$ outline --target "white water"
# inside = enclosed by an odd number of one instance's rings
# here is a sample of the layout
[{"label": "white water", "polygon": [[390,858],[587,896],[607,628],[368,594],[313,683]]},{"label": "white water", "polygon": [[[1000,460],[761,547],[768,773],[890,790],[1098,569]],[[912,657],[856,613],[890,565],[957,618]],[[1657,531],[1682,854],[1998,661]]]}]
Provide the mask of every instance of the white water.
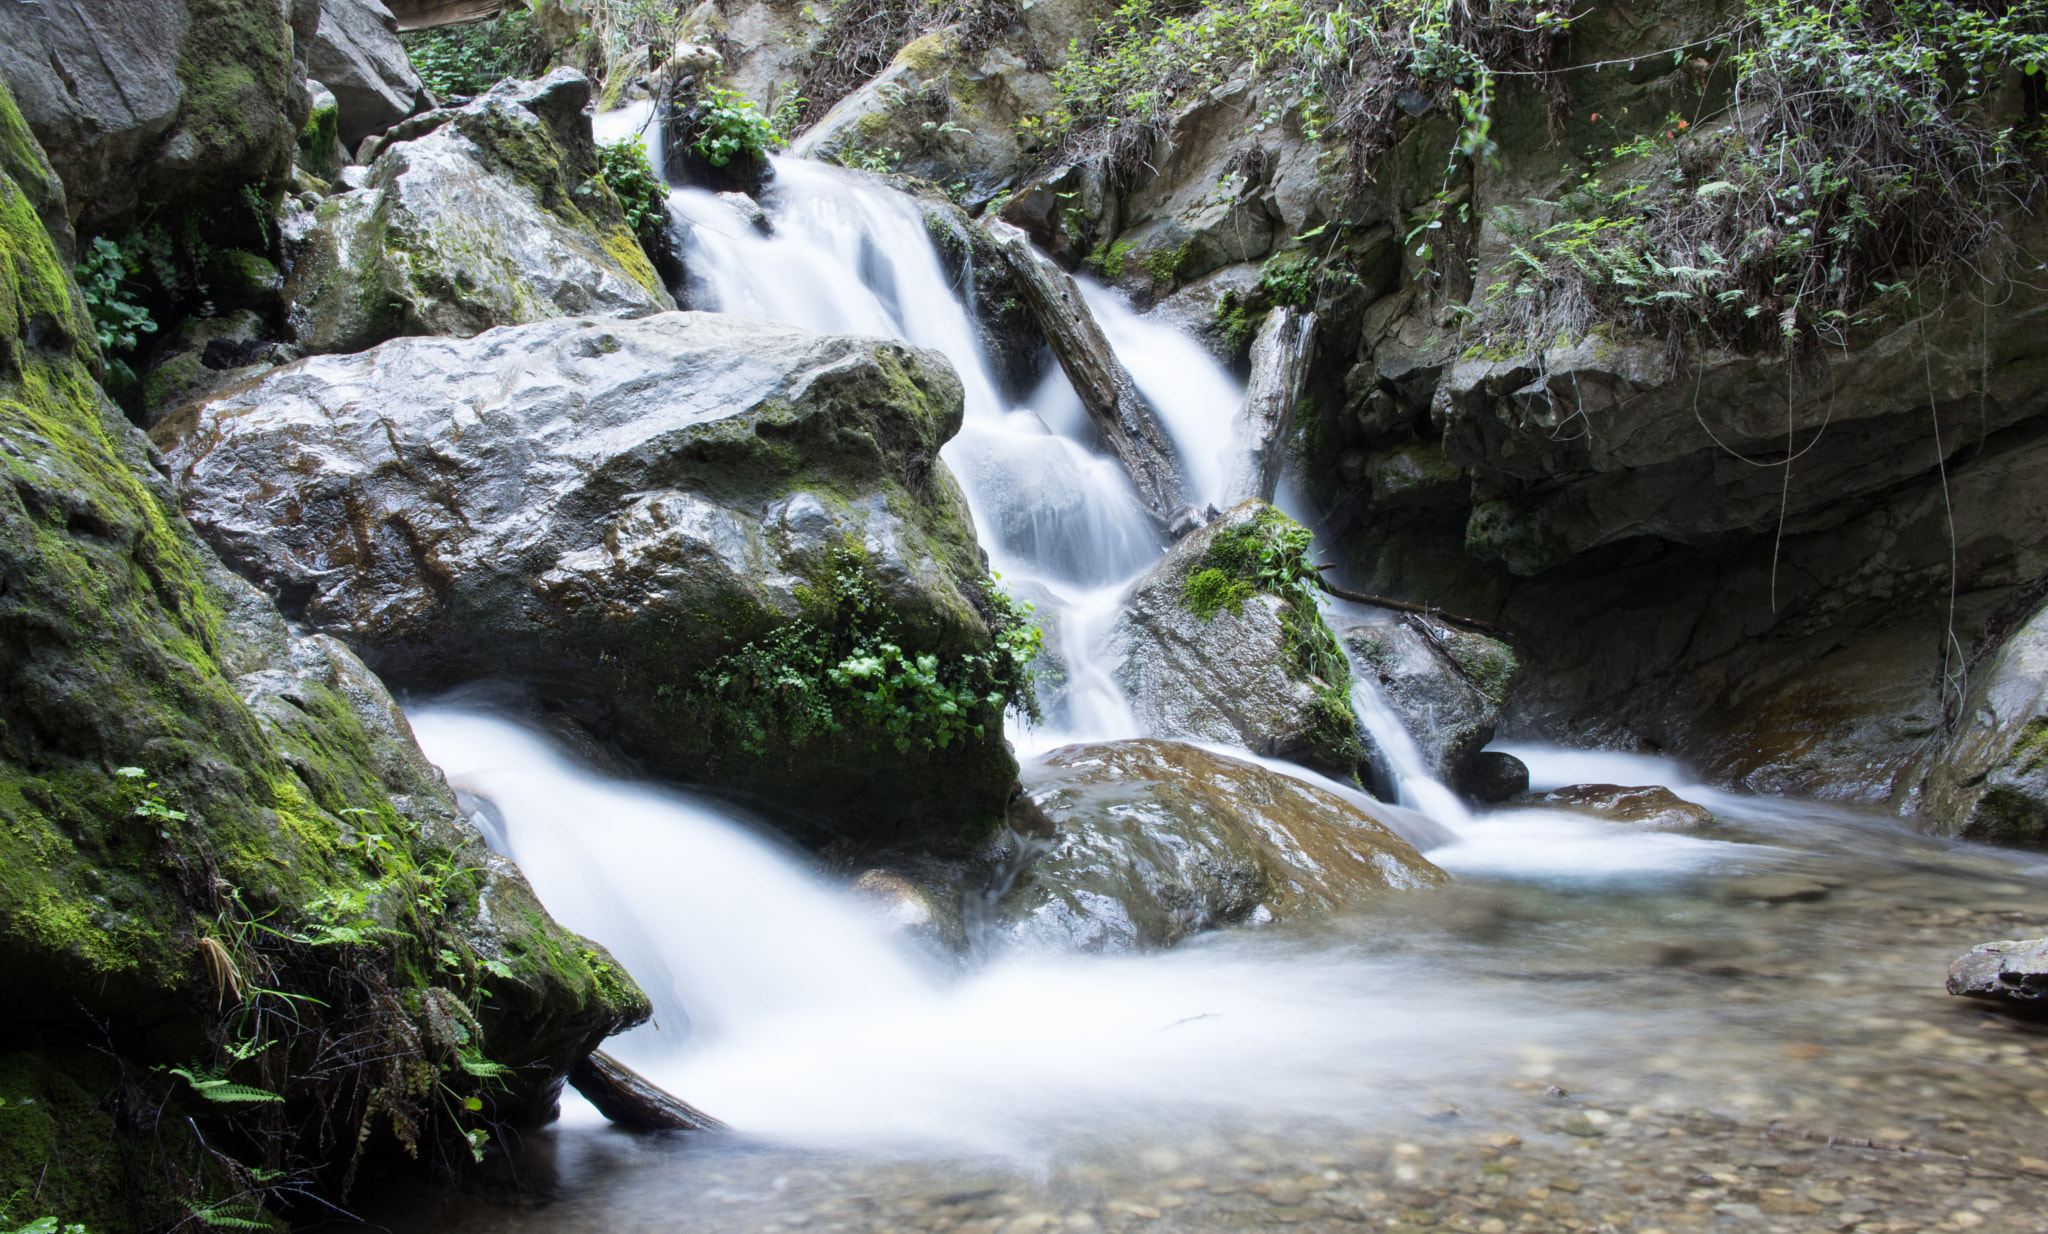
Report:
[{"label": "white water", "polygon": [[[701,797],[609,782],[580,771],[515,724],[465,712],[429,709],[413,716],[422,745],[454,782],[495,807],[503,844],[558,920],[605,943],[655,1000],[658,1020],[613,1044],[626,1060],[744,1132],[803,1145],[1036,1156],[1059,1140],[1254,1111],[1263,1116],[1371,1118],[1413,1107],[1428,1080],[1539,1055],[1557,1038],[1590,1032],[1582,1021],[1440,986],[1424,959],[1390,957],[1338,937],[1314,948],[1240,931],[1146,957],[1009,956],[963,977],[932,972],[867,913],[806,873],[739,812]],[[966,387],[965,427],[943,455],[962,483],[993,565],[1012,582],[1046,588],[1058,612],[1069,679],[1057,723],[1018,736],[1021,755],[1074,740],[1139,736],[1130,708],[1095,656],[1126,583],[1164,550],[1119,467],[1097,451],[1078,401],[1056,366],[1020,406],[1004,400],[912,200],[842,171],[777,159],[770,236],[713,195],[685,188],[672,193],[695,307],[750,314],[814,329],[895,337],[945,354]],[[1557,814],[1508,828],[1473,818],[1425,772],[1413,739],[1369,688],[1356,705],[1400,779],[1403,830],[1451,869],[1518,870],[1566,880],[1702,869],[1740,858],[1739,847],[1661,837],[1637,845],[1621,829]],[[1243,390],[1187,337],[1135,315],[1101,287],[1084,291],[1120,357],[1174,439],[1199,501],[1214,501],[1229,473],[1229,426]],[[645,118],[600,118],[601,132],[623,135]]]}]

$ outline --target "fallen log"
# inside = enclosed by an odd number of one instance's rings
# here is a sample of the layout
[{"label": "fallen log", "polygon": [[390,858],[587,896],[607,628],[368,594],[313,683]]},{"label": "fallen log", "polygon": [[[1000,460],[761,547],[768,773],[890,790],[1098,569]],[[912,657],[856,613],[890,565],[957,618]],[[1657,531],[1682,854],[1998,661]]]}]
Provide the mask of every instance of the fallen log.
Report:
[{"label": "fallen log", "polygon": [[1164,528],[1176,536],[1202,523],[1190,504],[1183,470],[1172,442],[1118,360],[1072,278],[1037,254],[1024,231],[999,219],[989,219],[983,225],[1009,265],[1027,307],[1031,310],[1093,423],[1131,477],[1148,512]]},{"label": "fallen log", "polygon": [[610,1121],[629,1130],[644,1132],[667,1131],[702,1131],[723,1129],[726,1125],[662,1089],[602,1051],[593,1051],[571,1071],[568,1082]]},{"label": "fallen log", "polygon": [[1299,308],[1282,306],[1271,310],[1262,324],[1251,349],[1251,373],[1243,403],[1233,422],[1233,438],[1241,451],[1235,459],[1222,507],[1226,509],[1252,497],[1269,504],[1273,499],[1284,455],[1284,441],[1314,356],[1316,315]]},{"label": "fallen log", "polygon": [[1318,577],[1318,582],[1324,591],[1336,598],[1398,612],[1418,615],[1503,640],[1512,640],[1510,633],[1490,623],[1481,620],[1448,613],[1432,607],[1354,591],[1334,585]]}]

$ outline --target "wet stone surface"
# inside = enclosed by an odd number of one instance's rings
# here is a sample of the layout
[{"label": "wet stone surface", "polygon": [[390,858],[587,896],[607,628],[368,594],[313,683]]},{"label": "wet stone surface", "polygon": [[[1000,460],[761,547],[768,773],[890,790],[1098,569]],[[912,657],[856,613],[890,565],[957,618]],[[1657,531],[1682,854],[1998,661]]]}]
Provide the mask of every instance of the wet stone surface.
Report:
[{"label": "wet stone surface", "polygon": [[[1306,1234],[1691,1234],[1695,1233],[2048,1234],[2048,1027],[1942,991],[1947,963],[1980,940],[2048,935],[2048,889],[2038,857],[1934,844],[1870,819],[1825,825],[1759,824],[1761,861],[1708,876],[1626,887],[1471,878],[1396,911],[1297,930],[1300,949],[1425,957],[1440,980],[1473,986],[1573,1027],[1536,1044],[1512,1016],[1496,1024],[1497,1047],[1367,1092],[1345,1116],[1293,1114],[1277,1092],[1271,1110],[1210,1109],[1096,1126],[1083,1116],[1033,1149],[995,1162],[924,1152],[800,1151],[728,1137],[659,1141],[586,1125],[531,1136],[520,1163],[523,1192],[457,1199],[382,1194],[367,1214],[387,1229],[571,1234],[651,1231],[1022,1232],[1294,1230]],[[1730,893],[1743,877],[1811,882],[1824,896]],[[1388,990],[1390,1000],[1428,995],[1428,990]]]}]

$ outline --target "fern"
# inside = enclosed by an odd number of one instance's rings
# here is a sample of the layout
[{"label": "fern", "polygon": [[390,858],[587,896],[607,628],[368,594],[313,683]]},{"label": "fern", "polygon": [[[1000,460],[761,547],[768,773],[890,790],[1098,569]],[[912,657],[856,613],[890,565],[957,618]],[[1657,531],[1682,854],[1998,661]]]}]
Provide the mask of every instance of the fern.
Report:
[{"label": "fern", "polygon": [[285,1099],[278,1094],[250,1086],[233,1083],[222,1078],[196,1075],[186,1070],[173,1068],[170,1073],[185,1079],[200,1096],[217,1103],[248,1103],[281,1102]]}]

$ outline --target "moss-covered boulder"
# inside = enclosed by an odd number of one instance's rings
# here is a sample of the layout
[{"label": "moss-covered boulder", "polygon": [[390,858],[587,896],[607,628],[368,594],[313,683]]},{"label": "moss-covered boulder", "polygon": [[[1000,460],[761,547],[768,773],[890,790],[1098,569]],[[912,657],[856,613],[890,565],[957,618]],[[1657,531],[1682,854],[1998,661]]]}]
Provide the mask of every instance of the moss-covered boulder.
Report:
[{"label": "moss-covered boulder", "polygon": [[[11,145],[0,187],[0,787],[0,962],[11,988],[0,1022],[0,1189],[9,1222],[50,1214],[103,1231],[161,1227],[248,1183],[208,1149],[295,1168],[299,1138],[373,1147],[392,1134],[419,1154],[488,1140],[484,1120],[530,1118],[550,1107],[565,1069],[606,1035],[647,1015],[647,1002],[597,947],[551,922],[518,872],[483,849],[377,679],[333,639],[293,637],[270,601],[224,568],[184,521],[146,443],[93,383],[94,339],[66,269],[14,170],[40,153]],[[0,88],[0,134],[24,131],[9,95]],[[221,1219],[260,1220],[248,1196]]]},{"label": "moss-covered boulder", "polygon": [[880,340],[829,336],[717,313],[671,313],[629,321],[563,319],[492,331],[470,340],[402,339],[354,356],[309,357],[157,428],[194,521],[231,562],[277,594],[292,616],[352,643],[379,671],[425,691],[492,676],[522,681],[666,774],[735,787],[875,834],[907,827],[952,834],[999,820],[1014,770],[1000,731],[1010,666],[996,638],[1014,625],[991,598],[964,499],[938,453],[962,422],[962,386],[942,357]]},{"label": "moss-covered boulder", "polygon": [[1314,600],[1305,529],[1263,502],[1248,501],[1181,541],[1131,586],[1108,640],[1111,670],[1148,735],[1229,743],[1349,778],[1365,756],[1349,701],[1350,669]]},{"label": "moss-covered boulder", "polygon": [[430,334],[469,337],[489,328],[569,315],[638,316],[675,307],[596,166],[588,115],[589,82],[566,68],[538,82],[506,82],[460,109],[427,113],[385,134],[362,188],[330,197],[284,222],[292,270],[285,292],[298,344],[309,352],[355,352],[396,336]]},{"label": "moss-covered boulder", "polygon": [[1012,815],[1042,849],[995,905],[988,935],[1012,946],[1115,951],[1168,946],[1201,930],[1366,907],[1396,892],[1437,887],[1450,880],[1359,799],[1343,797],[1263,767],[1177,742],[1140,740],[1062,747],[1022,771],[1025,793]]},{"label": "moss-covered boulder", "polygon": [[28,123],[65,182],[72,221],[89,233],[133,212],[140,203],[234,207],[243,185],[276,183],[286,174],[309,107],[299,46],[313,34],[319,6],[306,0],[124,0],[120,3],[0,4],[0,68]]}]

